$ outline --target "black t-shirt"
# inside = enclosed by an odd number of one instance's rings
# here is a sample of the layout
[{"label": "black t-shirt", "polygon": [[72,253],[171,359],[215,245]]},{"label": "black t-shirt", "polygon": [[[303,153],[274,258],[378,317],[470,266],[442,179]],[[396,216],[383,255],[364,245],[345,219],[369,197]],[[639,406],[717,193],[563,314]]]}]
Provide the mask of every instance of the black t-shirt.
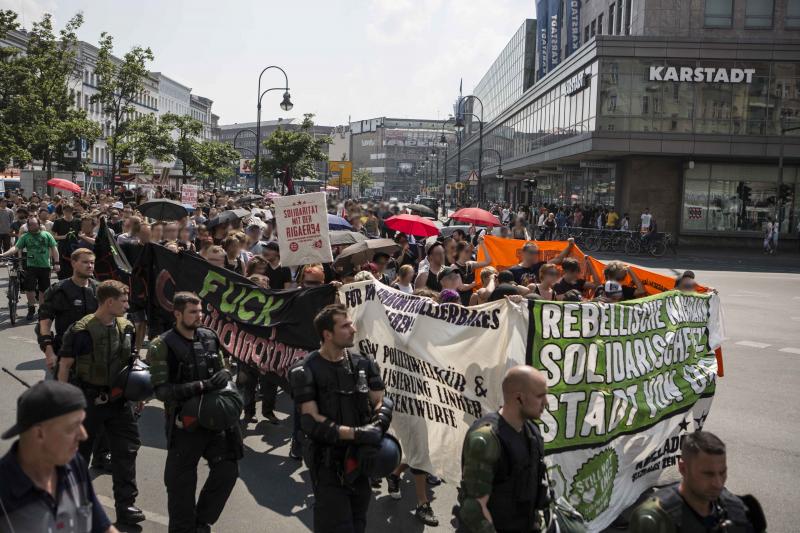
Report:
[{"label": "black t-shirt", "polygon": [[557,295],[561,295],[566,293],[571,290],[578,290],[579,292],[583,292],[586,281],[585,279],[577,279],[575,283],[571,283],[566,280],[562,278],[554,286],[554,290]]},{"label": "black t-shirt", "polygon": [[506,284],[501,284],[493,290],[489,297],[488,301],[490,302],[500,300],[507,296],[519,294],[516,287],[514,285]]},{"label": "black t-shirt", "polygon": [[53,224],[51,233],[55,236],[64,236],[71,232],[74,232],[76,238],[73,242],[69,238],[57,241],[57,247],[60,255],[67,256],[71,253],[72,244],[77,241],[77,235],[80,231],[81,227],[81,219],[73,218],[70,222],[63,218],[58,218]]},{"label": "black t-shirt", "polygon": [[[632,286],[622,286],[623,297],[622,300],[631,300],[635,298],[636,287]],[[604,288],[601,284],[596,290],[596,296],[600,296],[604,294]]]},{"label": "black t-shirt", "polygon": [[530,267],[525,267],[518,265],[508,269],[514,276],[515,282],[520,285],[525,285],[539,281],[538,277],[541,266],[547,263],[543,261],[544,262],[538,262]]},{"label": "black t-shirt", "polygon": [[270,285],[270,289],[279,290],[286,288],[286,285],[292,282],[291,270],[287,267],[279,267],[274,269],[268,264],[265,271],[265,275],[268,277]]}]

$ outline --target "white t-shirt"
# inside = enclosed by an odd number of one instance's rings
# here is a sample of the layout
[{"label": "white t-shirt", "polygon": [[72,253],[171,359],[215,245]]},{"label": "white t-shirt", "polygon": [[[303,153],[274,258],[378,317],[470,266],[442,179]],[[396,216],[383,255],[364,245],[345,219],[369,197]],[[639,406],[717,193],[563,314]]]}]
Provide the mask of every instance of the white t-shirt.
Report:
[{"label": "white t-shirt", "polygon": [[643,213],[641,216],[641,226],[642,230],[644,230],[649,229],[651,221],[652,215],[649,213]]},{"label": "white t-shirt", "polygon": [[405,285],[398,283],[396,285],[397,289],[401,291],[402,292],[409,294],[413,294],[413,289],[412,284]]}]

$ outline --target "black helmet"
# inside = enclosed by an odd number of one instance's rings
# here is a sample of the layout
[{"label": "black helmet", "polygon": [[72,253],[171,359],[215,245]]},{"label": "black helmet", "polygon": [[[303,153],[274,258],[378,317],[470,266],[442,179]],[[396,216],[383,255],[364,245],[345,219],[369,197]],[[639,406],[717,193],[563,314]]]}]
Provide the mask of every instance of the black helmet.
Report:
[{"label": "black helmet", "polygon": [[359,446],[357,450],[356,455],[360,472],[371,478],[382,478],[387,476],[391,473],[401,464],[402,456],[402,451],[400,443],[394,436],[387,433],[383,437],[380,444],[376,446],[366,445]]},{"label": "black helmet", "polygon": [[215,431],[223,431],[238,423],[243,407],[242,397],[236,389],[232,382],[228,382],[225,388],[218,390],[208,391],[193,397],[183,403],[180,416],[185,428],[189,429],[196,423],[207,429]]},{"label": "black helmet", "polygon": [[150,370],[148,365],[138,359],[134,359],[133,363],[123,367],[112,384],[110,395],[112,400],[123,398],[129,401],[144,401],[152,397],[154,393],[151,378]]}]

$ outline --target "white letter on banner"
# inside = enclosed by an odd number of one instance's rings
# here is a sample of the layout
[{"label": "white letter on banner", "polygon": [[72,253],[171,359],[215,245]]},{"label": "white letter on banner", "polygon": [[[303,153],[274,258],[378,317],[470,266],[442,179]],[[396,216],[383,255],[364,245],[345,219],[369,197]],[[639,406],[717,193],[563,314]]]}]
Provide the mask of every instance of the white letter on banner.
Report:
[{"label": "white letter on banner", "polygon": [[540,427],[542,436],[545,443],[551,442],[556,438],[558,431],[558,424],[556,419],[551,413],[557,410],[559,406],[557,398],[551,394],[546,394],[547,408],[542,413],[540,419],[544,427]]},{"label": "white letter on banner", "polygon": [[560,402],[567,405],[565,416],[566,426],[564,436],[569,439],[575,437],[576,429],[576,422],[578,407],[579,403],[585,400],[586,394],[582,391],[577,391],[575,392],[565,392],[560,397]]},{"label": "white letter on banner", "polygon": [[629,402],[625,392],[621,389],[615,389],[613,392],[613,398],[609,421],[608,428],[609,433],[615,430],[617,426],[621,423],[627,411]]},{"label": "white letter on banner", "polygon": [[605,434],[605,404],[603,391],[592,391],[588,404],[586,415],[585,415],[580,434],[583,438],[589,436],[593,427],[598,436]]},{"label": "white letter on banner", "polygon": [[540,351],[540,362],[547,372],[547,383],[548,387],[552,387],[559,383],[561,379],[561,371],[560,367],[555,361],[561,360],[562,356],[560,347],[556,344],[546,344]]},{"label": "white letter on banner", "polygon": [[581,304],[582,314],[582,338],[589,338],[597,336],[599,329],[599,308],[596,304],[590,303]]},{"label": "white letter on banner", "polygon": [[577,323],[579,319],[575,312],[579,310],[580,304],[576,303],[566,303],[564,307],[563,329],[562,333],[564,338],[580,338],[580,331],[572,328]]},{"label": "white letter on banner", "polygon": [[559,305],[551,304],[544,304],[541,311],[542,333],[542,339],[557,338],[561,338],[559,326],[561,319],[561,308]]},{"label": "white letter on banner", "polygon": [[570,385],[576,385],[583,381],[584,370],[586,366],[586,348],[581,344],[571,344],[565,349],[564,356],[564,382]]}]

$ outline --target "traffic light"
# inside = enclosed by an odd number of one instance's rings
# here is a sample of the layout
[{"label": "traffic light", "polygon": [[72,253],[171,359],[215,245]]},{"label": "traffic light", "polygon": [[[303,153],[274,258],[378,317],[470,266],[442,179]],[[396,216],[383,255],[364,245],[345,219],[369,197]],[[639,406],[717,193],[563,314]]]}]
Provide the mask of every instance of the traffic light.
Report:
[{"label": "traffic light", "polygon": [[740,199],[744,204],[748,204],[751,197],[751,193],[752,189],[743,182],[739,182],[737,186],[737,194]]},{"label": "traffic light", "polygon": [[120,161],[119,174],[120,176],[129,175],[129,167],[131,164],[131,160],[127,159],[123,159]]},{"label": "traffic light", "polygon": [[781,184],[778,192],[779,204],[783,205],[787,204],[791,202],[792,192],[792,187],[787,184]]}]

